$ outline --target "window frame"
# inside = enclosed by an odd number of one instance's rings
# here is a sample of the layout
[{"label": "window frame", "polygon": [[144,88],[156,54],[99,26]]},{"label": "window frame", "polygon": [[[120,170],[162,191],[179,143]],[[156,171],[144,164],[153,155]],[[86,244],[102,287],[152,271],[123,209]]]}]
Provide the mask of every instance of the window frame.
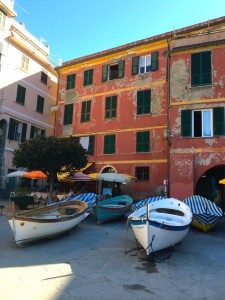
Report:
[{"label": "window frame", "polygon": [[19,83],[17,87],[16,103],[17,103],[24,106],[25,104],[26,92],[26,88],[22,86]]},{"label": "window frame", "polygon": [[150,131],[138,131],[140,132],[136,132],[136,153],[139,153],[150,152]]},{"label": "window frame", "polygon": [[113,134],[111,135],[105,135],[104,138],[104,154],[115,154],[116,136],[117,135]]},{"label": "window frame", "polygon": [[[137,110],[136,114],[138,115],[149,114],[151,113],[151,89],[146,89],[148,90],[141,90],[137,91]],[[148,102],[150,103],[147,103]]]},{"label": "window frame", "polygon": [[[136,56],[132,57],[132,67],[131,74],[134,75],[143,74],[155,71],[159,70],[158,69],[158,60],[159,62],[158,55],[158,51],[147,54],[143,56]],[[151,60],[150,69],[148,72],[143,72],[145,73],[140,72],[140,59],[145,57],[145,58],[149,56],[151,56]],[[146,68],[145,69],[146,71]]]},{"label": "window frame", "polygon": [[15,120],[17,119],[10,118],[9,123],[8,134],[8,138],[9,140],[13,140],[18,142],[22,142],[25,141],[26,137],[27,127],[27,123],[25,123]]},{"label": "window frame", "polygon": [[[110,64],[104,65],[102,67],[102,82],[106,82],[112,80],[124,78],[125,72],[125,60],[119,60],[118,62]],[[113,76],[113,74],[111,69],[116,66],[117,66],[117,70],[114,70],[117,72],[117,76]]]},{"label": "window frame", "polygon": [[73,103],[71,104],[66,104],[64,107],[64,114],[63,125],[71,125],[73,120]]},{"label": "window frame", "polygon": [[75,88],[76,82],[76,73],[72,73],[74,74],[69,74],[67,75],[66,86],[66,90],[69,90]]},{"label": "window frame", "polygon": [[89,69],[84,71],[83,86],[85,86],[92,85],[93,83],[93,79],[94,69],[92,68],[93,69]]},{"label": "window frame", "polygon": [[150,179],[150,167],[146,166],[136,166],[135,169],[135,177],[136,177],[138,181],[149,181]]},{"label": "window frame", "polygon": [[48,74],[46,72],[42,71],[41,72],[41,76],[40,80],[43,84],[47,85],[48,81]]},{"label": "window frame", "polygon": [[44,97],[43,97],[39,95],[37,97],[36,112],[41,113],[39,114],[43,114],[44,110],[44,104],[45,100]]},{"label": "window frame", "polygon": [[117,114],[117,96],[108,96],[110,97],[106,97],[105,102],[105,119],[109,119],[116,118]]},{"label": "window frame", "polygon": [[7,15],[0,7],[0,28],[5,29],[6,25],[6,21]]},{"label": "window frame", "polygon": [[29,64],[30,60],[29,57],[23,54],[22,54],[21,69],[26,72],[28,72],[29,68]]},{"label": "window frame", "polygon": [[191,56],[191,85],[192,87],[203,86],[212,85],[212,51],[201,51],[203,52],[192,53]]},{"label": "window frame", "polygon": [[84,101],[82,102],[81,115],[81,121],[79,122],[83,123],[88,122],[90,121],[91,109],[91,100],[86,100],[88,101]]},{"label": "window frame", "polygon": [[30,139],[34,139],[38,136],[44,136],[45,134],[45,130],[42,129],[38,127],[31,125],[30,134]]}]

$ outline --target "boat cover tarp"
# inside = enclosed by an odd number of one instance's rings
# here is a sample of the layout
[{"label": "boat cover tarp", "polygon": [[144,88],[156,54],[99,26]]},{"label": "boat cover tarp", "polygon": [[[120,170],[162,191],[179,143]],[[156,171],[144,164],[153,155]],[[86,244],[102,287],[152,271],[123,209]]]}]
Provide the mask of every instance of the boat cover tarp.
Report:
[{"label": "boat cover tarp", "polygon": [[205,224],[203,223],[213,224],[217,223],[218,219],[223,216],[223,212],[220,207],[219,207],[213,202],[208,199],[198,195],[194,195],[184,199],[184,203],[188,205],[191,209],[194,216],[199,222]]},{"label": "boat cover tarp", "polygon": [[148,198],[144,200],[142,200],[134,204],[133,203],[132,210],[135,211],[144,206],[150,203],[163,199],[165,199],[165,197],[161,196],[156,196],[158,197],[154,197]]},{"label": "boat cover tarp", "polygon": [[96,196],[98,196],[94,193],[84,193],[82,194],[70,197],[64,200],[63,200],[59,202],[63,202],[73,200],[81,200],[87,203],[88,205],[88,211],[89,211],[95,206],[96,202]]}]

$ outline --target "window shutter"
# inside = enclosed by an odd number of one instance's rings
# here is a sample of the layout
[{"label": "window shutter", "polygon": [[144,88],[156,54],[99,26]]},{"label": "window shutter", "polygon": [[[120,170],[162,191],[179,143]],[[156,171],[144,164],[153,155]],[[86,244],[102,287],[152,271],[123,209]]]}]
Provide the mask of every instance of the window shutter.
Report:
[{"label": "window shutter", "polygon": [[22,129],[21,142],[24,142],[26,138],[27,126],[27,124],[25,123],[23,123]]},{"label": "window shutter", "polygon": [[124,60],[120,60],[118,63],[118,78],[123,78],[124,77],[124,73],[125,61]]},{"label": "window shutter", "polygon": [[73,104],[67,104],[66,106],[65,104],[64,117],[64,125],[72,124],[73,112]]},{"label": "window shutter", "polygon": [[41,136],[45,136],[45,130],[42,129],[41,132]]},{"label": "window shutter", "polygon": [[181,113],[181,136],[184,137],[191,137],[192,135],[192,111],[190,110],[182,110]]},{"label": "window shutter", "polygon": [[102,70],[102,82],[106,82],[108,79],[108,65],[103,65]]},{"label": "window shutter", "polygon": [[35,127],[33,126],[31,126],[30,135],[30,139],[33,139],[34,137]]},{"label": "window shutter", "polygon": [[133,57],[132,60],[132,75],[137,75],[139,72],[139,57],[137,56],[135,57]]},{"label": "window shutter", "polygon": [[10,119],[9,125],[8,136],[9,141],[10,140],[14,140],[14,136],[15,124],[15,120],[11,118]]},{"label": "window shutter", "polygon": [[155,71],[158,70],[158,51],[156,52],[151,53],[151,71]]},{"label": "window shutter", "polygon": [[88,151],[87,151],[89,155],[93,155],[94,154],[94,150],[95,136],[93,135],[91,136],[89,136],[89,142]]},{"label": "window shutter", "polygon": [[115,135],[108,135],[104,137],[104,154],[110,154],[115,153]]},{"label": "window shutter", "polygon": [[149,146],[150,144],[150,132],[148,131],[144,132],[137,132],[136,135],[136,152],[149,152],[150,148]]},{"label": "window shutter", "polygon": [[224,111],[224,107],[215,107],[213,110],[213,132],[214,136],[221,136],[225,135],[225,120]]}]

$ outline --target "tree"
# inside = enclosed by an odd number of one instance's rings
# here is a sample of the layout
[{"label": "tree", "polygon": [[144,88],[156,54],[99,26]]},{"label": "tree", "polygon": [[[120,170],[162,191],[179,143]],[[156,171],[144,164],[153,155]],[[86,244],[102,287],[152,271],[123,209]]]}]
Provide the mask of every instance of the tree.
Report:
[{"label": "tree", "polygon": [[50,136],[51,137],[39,136],[34,139],[27,140],[20,144],[19,145],[18,149],[14,150],[13,163],[17,168],[21,167],[29,169],[31,171],[36,170],[40,170],[47,175],[50,185],[49,196],[50,194],[49,201],[52,201],[54,182],[58,173],[70,172],[73,173],[83,167],[87,164],[87,154],[86,150],[82,147],[76,138],[71,136],[67,138]]}]

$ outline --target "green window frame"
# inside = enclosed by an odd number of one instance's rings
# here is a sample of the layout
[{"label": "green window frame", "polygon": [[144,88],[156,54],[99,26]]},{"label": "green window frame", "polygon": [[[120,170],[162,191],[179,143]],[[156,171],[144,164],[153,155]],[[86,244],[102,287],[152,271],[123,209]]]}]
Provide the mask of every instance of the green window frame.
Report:
[{"label": "green window frame", "polygon": [[67,79],[66,90],[69,90],[75,88],[75,86],[76,74],[69,74],[68,76],[67,74]]},{"label": "green window frame", "polygon": [[26,123],[22,123],[12,118],[10,118],[9,122],[8,139],[20,142],[24,142],[26,138],[27,126],[27,124]]},{"label": "green window frame", "polygon": [[107,119],[116,118],[117,108],[117,96],[112,96],[110,97],[106,97],[105,108],[105,118]]},{"label": "green window frame", "polygon": [[44,136],[45,134],[45,130],[39,128],[32,125],[31,127],[30,134],[30,139],[33,139],[37,137],[38,136]]},{"label": "green window frame", "polygon": [[102,82],[107,82],[105,81],[117,79],[124,78],[125,70],[125,61],[123,60],[121,60],[117,62],[119,63],[103,65],[102,68]]},{"label": "green window frame", "polygon": [[[201,135],[195,136],[193,132],[194,132],[194,128],[198,125],[199,122],[199,126],[201,125],[202,127],[202,120],[201,120],[197,123],[194,118],[193,120],[193,114],[194,110],[182,110],[181,113],[181,136],[185,138],[192,137],[206,137],[208,136]],[[212,109],[212,120],[209,122],[213,123],[211,124],[212,128],[212,133],[213,134],[208,137],[217,136],[224,136],[225,134],[225,107],[216,107]],[[203,111],[205,110],[199,110],[199,112]],[[211,109],[206,109],[209,110]]]},{"label": "green window frame", "polygon": [[135,177],[139,180],[145,181],[149,181],[150,176],[149,167],[136,167],[135,170]]},{"label": "green window frame", "polygon": [[141,91],[137,91],[137,113],[138,115],[145,114],[149,114],[151,111],[151,90],[145,90]]},{"label": "green window frame", "polygon": [[114,135],[108,135],[104,136],[104,154],[114,154],[115,152],[115,146],[116,136]]},{"label": "green window frame", "polygon": [[136,135],[136,152],[149,152],[150,150],[150,132],[148,131],[145,131],[141,132],[137,132]]},{"label": "green window frame", "polygon": [[205,51],[203,52],[195,53],[191,54],[191,86],[195,86],[210,85],[212,84],[212,70],[211,59],[212,61],[211,55],[212,57],[211,51]]},{"label": "green window frame", "polygon": [[[154,52],[148,55],[151,55],[151,66],[150,71],[157,71],[158,69],[158,51]],[[134,75],[136,75],[140,73],[139,67],[140,57],[138,56],[136,56],[132,58],[132,70],[131,74]],[[147,54],[146,56],[148,56]]]},{"label": "green window frame", "polygon": [[89,143],[87,151],[88,156],[89,155],[94,155],[94,149],[95,141],[95,137],[96,136],[92,135],[90,136],[89,137]]},{"label": "green window frame", "polygon": [[84,122],[86,122],[90,121],[91,105],[91,100],[86,101],[82,102],[81,120],[82,124]]},{"label": "green window frame", "polygon": [[84,71],[84,81],[83,86],[87,86],[92,84],[93,82],[93,69],[89,69],[89,70]]},{"label": "green window frame", "polygon": [[26,92],[26,88],[18,84],[17,89],[16,103],[23,105],[25,104],[25,98]]},{"label": "green window frame", "polygon": [[70,125],[72,124],[73,116],[73,104],[67,104],[66,106],[65,104],[64,113],[64,123],[62,124],[66,125]]},{"label": "green window frame", "polygon": [[38,95],[37,98],[36,112],[43,114],[44,110],[44,98],[42,96]]}]

